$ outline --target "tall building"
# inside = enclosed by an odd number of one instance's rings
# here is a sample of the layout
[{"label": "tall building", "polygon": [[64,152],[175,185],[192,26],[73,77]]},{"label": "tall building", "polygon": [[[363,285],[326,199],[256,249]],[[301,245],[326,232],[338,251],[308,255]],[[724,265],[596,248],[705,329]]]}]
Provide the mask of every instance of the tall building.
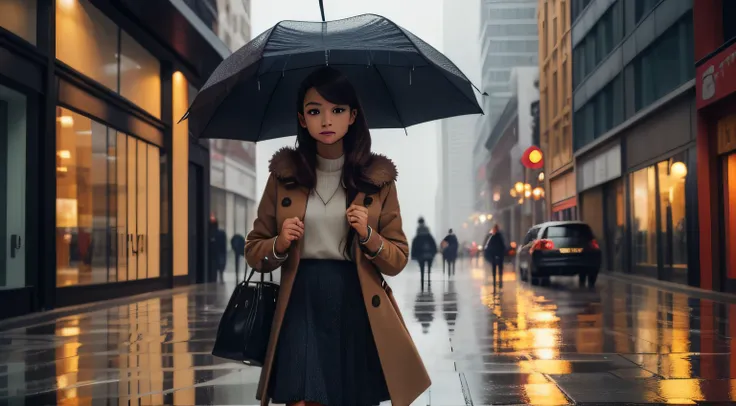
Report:
[{"label": "tall building", "polygon": [[[221,139],[210,140],[210,200],[211,216],[217,220],[219,228],[225,231],[228,242],[228,253],[227,268],[234,269],[234,252],[230,250],[229,241],[236,234],[245,237],[252,227],[256,212],[256,143]],[[231,51],[235,51],[251,40],[250,9],[250,0],[208,0],[217,7],[213,30]]]},{"label": "tall building", "polygon": [[[469,219],[474,210],[474,189],[472,160],[467,158],[472,157],[475,140],[475,125],[480,116],[472,115],[442,120],[440,124],[440,132],[438,152],[439,181],[438,185],[436,230],[440,235],[452,228],[461,242],[468,241],[472,238]],[[467,38],[477,38],[478,25],[468,22],[468,17],[475,14],[477,5],[473,1],[455,2],[448,0],[444,1],[443,23],[443,51],[455,64],[459,66],[471,81],[476,82],[480,76],[478,43],[469,42]]]},{"label": "tall building", "polygon": [[[474,211],[478,214],[488,214],[491,207],[491,192],[488,188],[488,173],[485,168],[490,164],[490,152],[485,146],[492,131],[512,95],[510,87],[512,68],[519,66],[538,66],[537,0],[516,0],[512,1],[490,0],[481,0],[480,8],[481,70],[482,90],[489,95],[483,98],[484,115],[476,121],[476,136],[473,147]],[[481,223],[480,228],[484,230],[488,226]]]},{"label": "tall building", "polygon": [[103,300],[206,280],[204,261],[207,241],[204,229],[208,211],[206,193],[208,161],[206,147],[188,136],[188,121],[177,123],[189,106],[190,88],[200,86],[229,52],[186,5],[168,1],[146,2],[95,0],[3,0],[0,4],[0,155],[0,259],[0,318],[80,303]]},{"label": "tall building", "polygon": [[695,59],[697,63],[695,79],[696,83],[697,129],[697,202],[699,210],[699,241],[690,240],[698,248],[700,256],[700,284],[702,288],[731,293],[736,293],[736,251],[734,247],[736,240],[736,82],[732,79],[736,68],[734,61],[736,53],[736,26],[733,22],[736,17],[736,2],[725,0],[696,0],[694,4]]},{"label": "tall building", "polygon": [[[533,189],[542,189],[538,180],[539,170],[531,170],[524,167],[521,162],[522,153],[529,147],[538,143],[532,130],[533,116],[532,107],[539,99],[539,92],[535,84],[538,79],[538,67],[517,67],[512,70],[510,84],[511,96],[483,146],[490,151],[490,158],[486,168],[489,209],[493,223],[498,223],[504,232],[509,244],[513,242],[519,243],[530,227],[544,219],[544,201],[540,193],[533,194]],[[488,224],[482,231],[487,232]]]},{"label": "tall building", "polygon": [[572,0],[573,92],[573,152],[575,159],[579,215],[593,228],[604,254],[603,268],[698,287],[700,277],[697,240],[698,220],[698,186],[694,174],[696,158],[696,118],[693,43],[693,0],[629,0],[603,1]]},{"label": "tall building", "polygon": [[480,32],[481,44],[481,67],[482,89],[489,95],[483,99],[485,116],[478,122],[478,137],[483,138],[487,137],[511,95],[509,87],[511,68],[519,66],[538,66],[538,36],[536,11],[537,5],[537,0],[516,0],[512,1],[492,0],[481,0]]},{"label": "tall building", "polygon": [[577,218],[575,179],[572,138],[572,56],[570,40],[570,14],[571,8],[568,2],[563,0],[540,0],[538,9],[539,33],[540,38],[539,57],[540,74],[539,79],[540,103],[540,136],[541,147],[545,156],[545,180],[550,218],[554,220],[573,220]]}]

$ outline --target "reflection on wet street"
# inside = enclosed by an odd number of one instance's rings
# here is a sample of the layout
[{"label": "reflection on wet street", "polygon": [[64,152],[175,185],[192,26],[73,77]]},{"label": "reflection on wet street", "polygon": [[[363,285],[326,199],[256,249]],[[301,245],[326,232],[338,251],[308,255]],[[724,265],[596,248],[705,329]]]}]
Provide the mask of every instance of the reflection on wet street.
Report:
[{"label": "reflection on wet street", "polygon": [[[518,280],[510,267],[505,271],[503,288],[494,287],[482,263],[459,261],[455,275],[447,276],[437,269],[423,285],[415,264],[390,282],[434,383],[415,405],[455,405],[528,404],[545,405],[649,403],[691,404],[736,401],[736,306],[602,278],[596,291],[578,288],[576,278],[557,278],[550,287],[533,287]],[[259,369],[210,356],[219,317],[231,293],[233,284],[219,284],[174,291],[115,307],[0,331],[0,404],[146,404],[201,404],[254,405]]]}]

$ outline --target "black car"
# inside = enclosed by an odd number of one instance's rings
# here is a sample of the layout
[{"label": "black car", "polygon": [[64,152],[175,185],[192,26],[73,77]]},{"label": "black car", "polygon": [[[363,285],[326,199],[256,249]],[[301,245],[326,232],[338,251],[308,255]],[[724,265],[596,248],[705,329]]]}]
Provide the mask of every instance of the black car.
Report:
[{"label": "black car", "polygon": [[570,276],[579,275],[579,286],[584,286],[587,278],[588,287],[594,287],[596,282],[602,261],[600,248],[590,227],[582,222],[564,221],[542,223],[531,228],[526,235],[518,254],[518,260],[520,276],[523,281],[530,281],[536,285],[541,281],[543,285],[548,285],[551,276]]}]

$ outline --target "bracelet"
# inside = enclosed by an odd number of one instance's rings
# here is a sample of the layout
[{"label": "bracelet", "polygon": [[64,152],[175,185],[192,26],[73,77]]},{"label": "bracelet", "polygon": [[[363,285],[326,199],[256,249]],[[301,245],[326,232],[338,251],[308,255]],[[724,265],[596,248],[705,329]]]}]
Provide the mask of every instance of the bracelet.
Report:
[{"label": "bracelet", "polygon": [[278,234],[274,239],[274,241],[272,247],[272,251],[273,257],[277,260],[281,261],[286,259],[287,257],[288,259],[288,251],[285,255],[281,256],[278,255],[275,250],[275,246],[278,238]]},{"label": "bracelet", "polygon": [[367,244],[370,239],[371,239],[373,230],[371,226],[367,226],[368,234],[366,238],[364,239],[359,239],[359,243],[362,245],[363,245]]},{"label": "bracelet", "polygon": [[378,257],[384,248],[384,243],[383,239],[381,239],[381,243],[378,249],[373,255],[365,254],[368,259],[371,260],[372,260]]}]

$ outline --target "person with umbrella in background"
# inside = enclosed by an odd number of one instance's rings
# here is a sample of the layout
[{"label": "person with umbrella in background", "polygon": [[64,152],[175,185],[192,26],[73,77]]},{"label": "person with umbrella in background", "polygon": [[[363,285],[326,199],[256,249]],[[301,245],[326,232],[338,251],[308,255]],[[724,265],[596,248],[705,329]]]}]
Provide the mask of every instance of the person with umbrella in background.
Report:
[{"label": "person with umbrella in background", "polygon": [[425,268],[427,272],[427,278],[430,279],[431,268],[434,259],[438,251],[436,242],[429,229],[425,224],[424,218],[420,217],[418,220],[418,225],[416,233],[411,246],[411,258],[419,263],[421,276],[421,283],[424,284]]},{"label": "person with umbrella in background", "polygon": [[257,392],[263,406],[271,401],[293,405],[376,405],[388,399],[395,406],[408,406],[431,386],[429,377],[383,275],[395,276],[402,271],[408,260],[408,245],[403,230],[395,182],[398,171],[388,158],[371,153],[370,128],[399,128],[455,116],[482,113],[469,80],[450,60],[418,37],[382,16],[364,15],[332,22],[323,21],[319,23],[283,21],[254,39],[221,63],[198,93],[183,119],[191,118],[189,129],[198,138],[229,138],[255,142],[292,135],[297,130],[297,146],[278,151],[269,162],[270,174],[253,228],[246,239],[246,262],[261,273],[281,268],[281,286]]}]

